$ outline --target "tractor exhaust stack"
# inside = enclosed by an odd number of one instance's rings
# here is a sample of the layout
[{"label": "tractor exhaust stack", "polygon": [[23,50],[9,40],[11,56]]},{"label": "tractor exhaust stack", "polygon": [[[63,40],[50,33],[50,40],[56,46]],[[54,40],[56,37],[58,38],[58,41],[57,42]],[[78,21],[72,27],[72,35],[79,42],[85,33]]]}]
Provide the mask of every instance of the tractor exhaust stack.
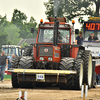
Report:
[{"label": "tractor exhaust stack", "polygon": [[57,21],[57,17],[55,16],[54,22],[54,26],[53,39],[53,46],[57,46],[57,36],[58,38],[57,34],[58,36],[58,32],[59,22]]}]

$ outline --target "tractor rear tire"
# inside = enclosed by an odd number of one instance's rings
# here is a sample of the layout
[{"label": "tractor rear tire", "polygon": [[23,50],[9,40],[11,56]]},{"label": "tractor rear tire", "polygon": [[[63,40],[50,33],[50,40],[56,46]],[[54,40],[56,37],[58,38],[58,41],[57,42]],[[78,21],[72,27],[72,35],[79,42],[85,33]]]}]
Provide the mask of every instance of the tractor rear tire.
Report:
[{"label": "tractor rear tire", "polygon": [[[12,71],[11,76],[12,84],[13,88],[19,88],[18,78],[17,73],[13,73]],[[11,65],[12,68],[18,68],[20,58],[19,57],[15,57],[12,62]]]},{"label": "tractor rear tire", "polygon": [[92,70],[93,70],[92,67],[92,56],[91,51],[87,50],[83,51],[86,52],[84,54],[85,56],[84,65],[83,69],[84,67],[84,73],[83,82],[87,84],[90,89],[92,86],[92,77],[93,77],[92,73],[93,75]]},{"label": "tractor rear tire", "polygon": [[13,88],[19,88],[19,84],[18,81],[17,73],[11,73],[12,84]]},{"label": "tractor rear tire", "polygon": [[33,63],[34,59],[33,57],[25,56],[26,57],[22,57],[20,60],[19,64],[19,68],[24,69],[34,69]]},{"label": "tractor rear tire", "polygon": [[32,48],[25,48],[23,55],[24,56],[32,56]]},{"label": "tractor rear tire", "polygon": [[11,68],[18,68],[19,67],[19,63],[20,59],[19,57],[14,57],[11,63]]},{"label": "tractor rear tire", "polygon": [[[59,66],[59,70],[74,70],[74,60],[76,59],[72,58],[64,58],[63,60],[62,58]],[[73,89],[74,87],[74,75],[72,74],[68,75],[66,75],[66,77],[67,83],[59,83],[60,89]]]},{"label": "tractor rear tire", "polygon": [[78,60],[82,59],[83,61],[83,83],[86,83],[90,89],[92,86],[92,81],[93,83],[92,78],[93,77],[92,73],[93,75],[92,70],[93,70],[92,65],[92,55],[90,50],[79,50],[79,51],[76,58]]},{"label": "tractor rear tire", "polygon": [[[23,57],[20,59],[19,66],[20,69],[34,69],[33,62],[34,64],[33,60],[34,61],[33,57],[26,56],[24,57]],[[19,84],[19,87],[22,88],[34,88],[35,87],[35,83],[33,82],[28,82],[24,81],[22,82],[20,80]]]},{"label": "tractor rear tire", "polygon": [[79,61],[79,59],[75,61],[75,69],[77,72],[77,74],[75,74],[74,85],[74,89],[79,90],[81,89],[83,82],[83,60],[80,59]]}]

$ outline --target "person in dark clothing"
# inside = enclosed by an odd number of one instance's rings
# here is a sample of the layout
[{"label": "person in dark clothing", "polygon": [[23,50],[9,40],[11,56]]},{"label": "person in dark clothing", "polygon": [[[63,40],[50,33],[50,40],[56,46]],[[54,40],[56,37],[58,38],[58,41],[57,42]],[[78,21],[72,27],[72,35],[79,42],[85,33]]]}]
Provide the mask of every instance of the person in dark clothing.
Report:
[{"label": "person in dark clothing", "polygon": [[1,81],[3,82],[5,70],[5,67],[9,66],[8,65],[8,61],[7,56],[6,56],[4,51],[2,51],[2,53],[0,57],[0,73]]},{"label": "person in dark clothing", "polygon": [[[62,43],[62,37],[60,36],[60,32],[58,30],[57,39],[57,43]],[[52,37],[50,41],[53,41],[53,37]]]},{"label": "person in dark clothing", "polygon": [[10,67],[11,69],[11,65],[10,58],[8,58],[8,71],[9,69]]},{"label": "person in dark clothing", "polygon": [[76,37],[75,44],[80,45],[84,44],[83,43],[83,41],[82,32],[79,32],[79,35]]},{"label": "person in dark clothing", "polygon": [[14,55],[13,53],[12,58],[8,58],[8,71],[11,67],[11,64],[13,60],[17,55]]},{"label": "person in dark clothing", "polygon": [[88,41],[99,41],[98,37],[94,36],[94,32],[92,31],[91,30],[91,35],[88,39]]},{"label": "person in dark clothing", "polygon": [[60,36],[60,32],[58,30],[57,39],[57,43],[62,43],[62,37]]},{"label": "person in dark clothing", "polygon": [[98,85],[99,77],[96,73],[96,81]]}]

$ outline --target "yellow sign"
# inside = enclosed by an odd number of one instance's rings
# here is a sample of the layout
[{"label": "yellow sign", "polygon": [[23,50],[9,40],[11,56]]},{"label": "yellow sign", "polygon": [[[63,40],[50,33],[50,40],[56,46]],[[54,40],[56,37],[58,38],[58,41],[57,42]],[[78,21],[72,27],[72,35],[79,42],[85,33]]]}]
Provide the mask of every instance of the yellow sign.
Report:
[{"label": "yellow sign", "polygon": [[89,20],[92,21],[100,21],[100,17],[89,17]]}]

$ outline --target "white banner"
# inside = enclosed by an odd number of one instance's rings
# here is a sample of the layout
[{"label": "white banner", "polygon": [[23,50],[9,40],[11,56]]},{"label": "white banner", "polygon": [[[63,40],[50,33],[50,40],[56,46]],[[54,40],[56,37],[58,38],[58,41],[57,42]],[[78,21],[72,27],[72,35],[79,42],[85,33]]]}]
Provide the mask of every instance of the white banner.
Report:
[{"label": "white banner", "polygon": [[92,52],[92,56],[95,57],[99,57],[100,55],[100,47],[85,47],[85,50],[90,50]]}]

